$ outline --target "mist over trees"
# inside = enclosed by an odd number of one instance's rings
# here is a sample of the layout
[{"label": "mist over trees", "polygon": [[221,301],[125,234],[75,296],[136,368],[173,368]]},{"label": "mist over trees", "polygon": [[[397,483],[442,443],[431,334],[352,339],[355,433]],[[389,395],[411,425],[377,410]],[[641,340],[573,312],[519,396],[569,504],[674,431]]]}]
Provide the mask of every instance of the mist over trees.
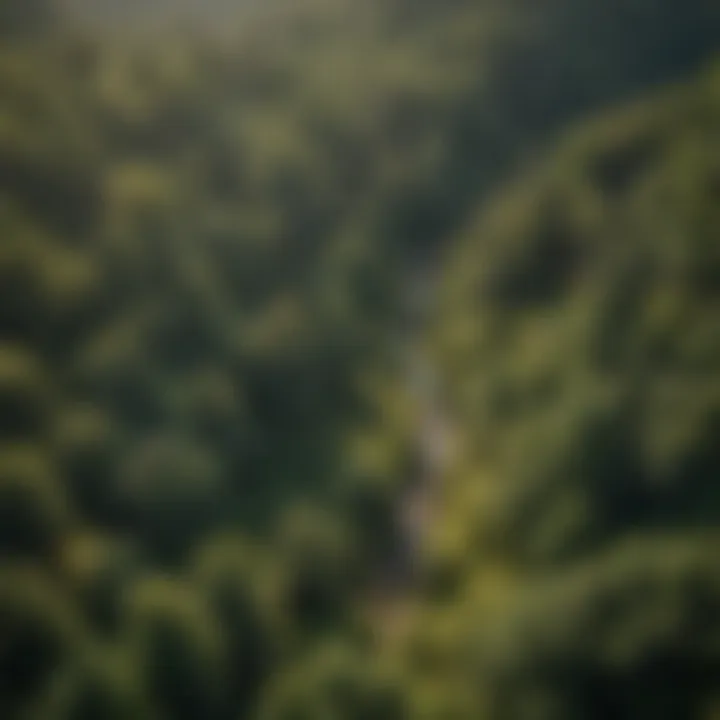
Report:
[{"label": "mist over trees", "polygon": [[[54,1],[4,1],[0,11],[0,715],[11,720],[175,719],[544,720],[621,717],[713,720],[720,711],[720,573],[718,569],[720,372],[720,7],[704,0],[388,1],[317,0],[294,4]],[[420,545],[407,542],[397,518],[422,472],[428,409],[408,379],[407,352],[437,373],[457,450],[437,481],[441,488]],[[418,276],[437,290],[423,312],[411,303]]]}]

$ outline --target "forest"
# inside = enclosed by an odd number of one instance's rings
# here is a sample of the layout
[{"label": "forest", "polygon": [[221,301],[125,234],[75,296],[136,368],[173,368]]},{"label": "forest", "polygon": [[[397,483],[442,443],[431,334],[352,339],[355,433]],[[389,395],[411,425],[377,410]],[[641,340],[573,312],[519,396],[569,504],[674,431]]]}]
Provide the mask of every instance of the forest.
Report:
[{"label": "forest", "polygon": [[350,0],[0,0],[0,718],[10,720],[720,720],[720,3],[709,0]]}]

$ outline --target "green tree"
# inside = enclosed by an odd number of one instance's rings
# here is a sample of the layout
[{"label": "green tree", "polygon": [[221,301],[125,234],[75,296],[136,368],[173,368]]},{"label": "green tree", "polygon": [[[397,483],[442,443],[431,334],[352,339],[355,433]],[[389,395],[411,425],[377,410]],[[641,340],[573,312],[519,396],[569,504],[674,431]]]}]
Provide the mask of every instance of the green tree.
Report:
[{"label": "green tree", "polygon": [[278,676],[277,682],[269,688],[258,716],[264,720],[309,720],[313,718],[347,718],[351,720],[369,720],[374,717],[383,720],[400,720],[407,716],[402,690],[397,678],[390,672],[373,665],[371,658],[341,644],[332,644],[322,647],[301,663],[291,666],[287,672]]},{"label": "green tree", "polygon": [[207,596],[209,604],[221,624],[224,640],[227,650],[225,669],[228,678],[227,717],[251,717],[263,687],[279,660],[280,645],[277,628],[272,625],[272,615],[268,610],[267,584],[266,580],[268,561],[265,554],[246,540],[226,535],[219,535],[209,539],[199,550],[193,564],[195,580]]},{"label": "green tree", "polygon": [[2,641],[0,648],[0,706],[9,717],[19,716],[43,692],[54,673],[81,652],[85,640],[80,625],[68,598],[63,591],[51,578],[32,568],[14,566],[7,563],[0,574],[0,634]]},{"label": "green tree", "polygon": [[212,527],[222,521],[225,514],[222,476],[214,457],[190,439],[178,434],[150,438],[129,452],[118,473],[118,497],[127,506],[129,522],[142,539],[145,547],[160,561],[176,561],[182,559],[190,548]]},{"label": "green tree", "polygon": [[60,544],[72,521],[67,501],[58,478],[53,476],[54,468],[36,447],[10,447],[4,446],[0,452],[0,555],[7,560],[23,558],[52,563],[58,552]]},{"label": "green tree", "polygon": [[[480,658],[476,675],[479,708],[487,691],[487,717],[699,717],[716,684],[718,656],[712,640],[718,632],[717,571],[710,562],[720,508],[715,480],[719,458],[714,440],[719,419],[717,282],[719,258],[713,241],[720,227],[715,196],[716,172],[717,74],[711,74],[702,81],[604,120],[559,146],[551,164],[500,195],[460,244],[447,278],[443,326],[438,331],[440,357],[452,379],[453,399],[465,433],[465,448],[450,495],[446,525],[471,522],[464,537],[468,554],[452,607],[479,634],[457,638]],[[472,509],[465,500],[474,494],[481,500]]]},{"label": "green tree", "polygon": [[55,0],[30,0],[18,3],[11,0],[4,0],[0,6],[0,35],[7,37],[20,36],[48,29],[56,21],[58,16]]},{"label": "green tree", "polygon": [[130,659],[147,694],[158,712],[185,720],[221,717],[228,680],[225,670],[225,642],[221,626],[202,596],[186,584],[161,578],[150,578],[135,583],[127,595],[126,635]]}]

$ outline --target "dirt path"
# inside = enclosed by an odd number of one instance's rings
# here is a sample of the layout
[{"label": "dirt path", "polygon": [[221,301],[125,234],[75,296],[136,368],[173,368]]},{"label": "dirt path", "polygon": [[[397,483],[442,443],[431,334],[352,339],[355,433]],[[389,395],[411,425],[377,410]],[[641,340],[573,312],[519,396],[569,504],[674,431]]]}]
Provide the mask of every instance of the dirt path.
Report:
[{"label": "dirt path", "polygon": [[427,317],[434,301],[434,286],[420,274],[408,293],[409,319],[405,342],[404,372],[409,392],[418,410],[417,432],[414,451],[413,471],[396,505],[397,544],[381,573],[381,577],[370,591],[367,608],[373,626],[383,641],[393,642],[402,637],[412,623],[413,606],[423,579],[423,566],[428,532],[441,511],[444,480],[451,460],[454,433],[448,415],[439,376],[424,342],[427,326]]}]

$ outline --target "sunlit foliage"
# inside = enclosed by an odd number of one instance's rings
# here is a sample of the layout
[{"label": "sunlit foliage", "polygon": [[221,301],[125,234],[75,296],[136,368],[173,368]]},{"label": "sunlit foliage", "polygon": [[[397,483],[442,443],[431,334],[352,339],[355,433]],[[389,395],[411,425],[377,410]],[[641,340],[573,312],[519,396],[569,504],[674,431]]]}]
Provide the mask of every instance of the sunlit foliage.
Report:
[{"label": "sunlit foliage", "polygon": [[[687,81],[720,48],[720,7],[705,0],[484,0],[307,0],[303,2],[0,0],[0,716],[9,720],[341,720],[712,717],[718,706],[718,581],[711,549],[718,520],[718,270],[720,114],[717,74]],[[407,354],[433,362],[445,382],[460,451],[449,471],[422,550],[404,537],[397,516],[422,469],[424,405],[408,378]],[[683,87],[595,122],[558,145],[553,138],[579,119],[673,81]],[[442,287],[437,305],[415,307],[417,277]]]}]

